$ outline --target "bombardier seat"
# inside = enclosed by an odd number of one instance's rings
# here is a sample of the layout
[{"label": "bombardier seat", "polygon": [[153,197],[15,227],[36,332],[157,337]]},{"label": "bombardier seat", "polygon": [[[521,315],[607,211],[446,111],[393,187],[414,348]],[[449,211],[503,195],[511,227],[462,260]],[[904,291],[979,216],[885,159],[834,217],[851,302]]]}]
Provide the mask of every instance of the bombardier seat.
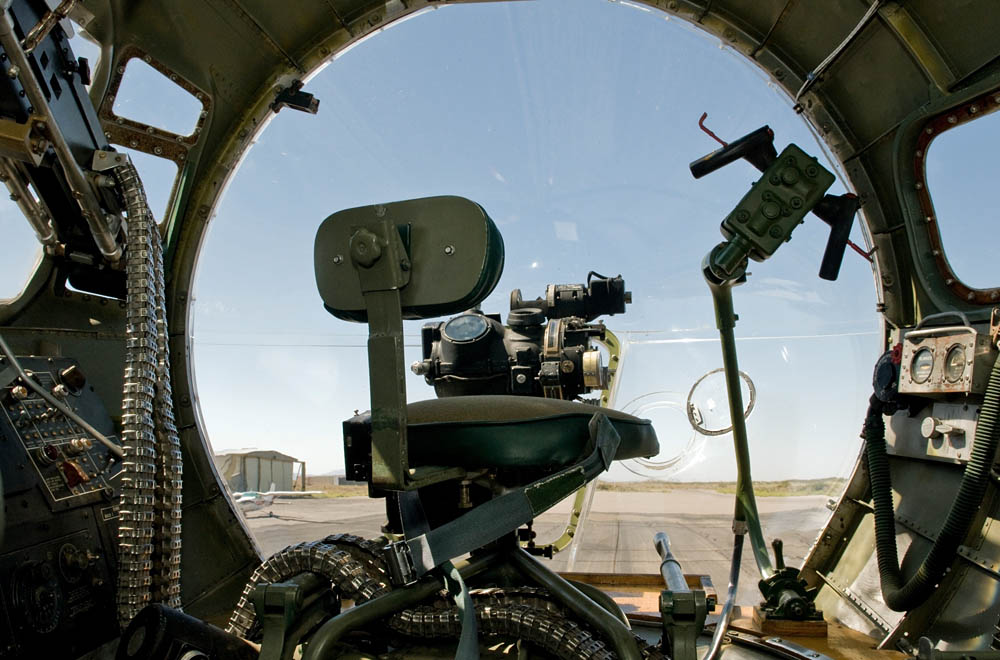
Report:
[{"label": "bombardier seat", "polygon": [[[468,199],[448,196],[426,198],[344,210],[327,217],[317,232],[314,255],[317,284],[326,309],[341,320],[367,322],[371,411],[343,423],[348,478],[368,481],[371,495],[387,496],[390,521],[399,514],[401,526],[428,528],[427,520],[453,528],[439,537],[468,536],[463,545],[451,541],[448,548],[414,547],[415,531],[404,529],[409,543],[396,577],[406,583],[453,557],[471,550],[473,540],[485,543],[510,533],[608,468],[611,460],[653,456],[659,451],[656,436],[650,422],[619,412],[572,401],[521,396],[461,396],[407,403],[405,392],[402,321],[455,314],[476,306],[494,289],[503,269],[504,247],[496,226],[481,207]],[[479,507],[407,522],[405,501],[414,502],[414,492],[432,493],[477,478],[494,484]],[[471,516],[476,518],[476,533],[468,535]],[[476,508],[488,510],[474,517]]]}]

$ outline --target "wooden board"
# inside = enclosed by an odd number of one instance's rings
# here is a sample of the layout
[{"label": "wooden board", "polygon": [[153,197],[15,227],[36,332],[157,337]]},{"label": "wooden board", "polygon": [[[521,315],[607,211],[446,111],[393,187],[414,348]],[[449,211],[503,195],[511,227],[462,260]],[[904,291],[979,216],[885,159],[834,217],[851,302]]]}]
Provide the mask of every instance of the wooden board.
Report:
[{"label": "wooden board", "polygon": [[[878,640],[834,622],[825,622],[821,624],[824,634],[805,635],[763,630],[754,622],[754,607],[737,607],[730,627],[736,631],[761,636],[788,637],[790,641],[814,650],[834,660],[905,660],[908,656],[896,651],[876,650]],[[622,608],[630,620],[660,623],[659,596],[664,587],[660,575],[639,574],[560,573],[564,578],[597,586],[610,595]],[[691,588],[705,588],[699,576],[685,575]],[[711,614],[719,614],[722,605],[718,605]]]},{"label": "wooden board", "polygon": [[755,628],[768,635],[774,635],[782,637],[827,637],[827,622],[823,620],[815,621],[799,621],[768,618],[765,612],[758,607],[754,607],[752,618]]}]

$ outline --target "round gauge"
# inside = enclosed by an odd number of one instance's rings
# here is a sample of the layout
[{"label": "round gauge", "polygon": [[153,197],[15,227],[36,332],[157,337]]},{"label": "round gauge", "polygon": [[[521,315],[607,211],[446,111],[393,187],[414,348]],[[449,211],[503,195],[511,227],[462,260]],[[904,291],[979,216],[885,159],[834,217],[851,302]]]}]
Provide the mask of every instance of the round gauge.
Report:
[{"label": "round gauge", "polygon": [[52,632],[58,626],[63,608],[63,594],[56,573],[48,563],[36,561],[22,564],[15,572],[13,589],[14,605],[32,631],[40,634]]},{"label": "round gauge", "polygon": [[964,347],[960,345],[955,345],[947,352],[944,371],[946,380],[953,383],[959,381],[965,372],[966,360],[966,352]]},{"label": "round gauge", "polygon": [[486,318],[482,316],[474,314],[466,314],[454,318],[448,321],[445,325],[443,331],[444,335],[449,339],[456,342],[468,342],[481,338],[489,329],[489,324]]},{"label": "round gauge", "polygon": [[911,363],[911,377],[914,382],[920,384],[927,382],[931,374],[934,360],[932,351],[928,348],[921,348],[914,356]]}]

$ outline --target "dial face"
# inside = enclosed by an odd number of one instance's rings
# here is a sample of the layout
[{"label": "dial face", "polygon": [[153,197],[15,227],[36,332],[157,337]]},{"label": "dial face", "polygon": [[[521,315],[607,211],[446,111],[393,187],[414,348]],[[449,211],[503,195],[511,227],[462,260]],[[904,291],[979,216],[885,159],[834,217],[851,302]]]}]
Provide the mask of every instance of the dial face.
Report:
[{"label": "dial face", "polygon": [[953,383],[959,381],[965,372],[966,360],[966,352],[964,346],[956,345],[948,351],[945,362],[945,377],[947,381]]},{"label": "dial face", "polygon": [[30,562],[19,567],[15,574],[14,585],[14,604],[30,629],[37,633],[46,633],[54,631],[59,623],[63,605],[63,594],[57,577],[54,570],[48,563],[38,562]]},{"label": "dial face", "polygon": [[452,319],[446,323],[443,331],[445,336],[449,339],[456,342],[465,342],[472,341],[481,337],[488,331],[489,327],[488,321],[484,317],[473,314],[466,314]]},{"label": "dial face", "polygon": [[913,381],[919,384],[925,383],[929,378],[931,374],[934,360],[932,351],[926,347],[918,351],[914,356],[911,365],[911,376]]}]

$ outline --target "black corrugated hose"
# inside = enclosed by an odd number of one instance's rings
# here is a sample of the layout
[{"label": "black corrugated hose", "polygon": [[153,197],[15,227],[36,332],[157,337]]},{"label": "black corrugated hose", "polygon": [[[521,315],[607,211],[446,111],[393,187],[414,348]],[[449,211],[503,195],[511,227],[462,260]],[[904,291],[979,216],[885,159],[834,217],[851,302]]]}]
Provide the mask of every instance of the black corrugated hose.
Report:
[{"label": "black corrugated hose", "polygon": [[877,558],[884,601],[890,609],[903,613],[922,605],[933,592],[953,561],[959,546],[966,537],[973,519],[982,503],[1000,436],[998,417],[1000,410],[1000,356],[993,366],[979,414],[972,453],[964,471],[958,492],[942,528],[927,555],[913,576],[904,585],[898,559],[890,473],[886,450],[883,403],[872,395],[866,419],[864,432],[869,474],[874,505]]}]

